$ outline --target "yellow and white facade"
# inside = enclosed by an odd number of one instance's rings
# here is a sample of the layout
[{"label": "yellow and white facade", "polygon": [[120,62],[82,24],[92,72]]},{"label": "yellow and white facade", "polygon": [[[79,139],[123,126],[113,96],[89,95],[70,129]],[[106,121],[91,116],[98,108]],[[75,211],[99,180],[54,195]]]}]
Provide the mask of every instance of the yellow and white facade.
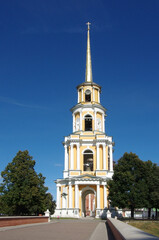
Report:
[{"label": "yellow and white facade", "polygon": [[100,101],[101,87],[97,84],[93,82],[92,77],[91,55],[90,46],[90,31],[89,24],[88,22],[87,43],[86,72],[85,82],[77,86],[78,102],[71,110],[73,118],[73,132],[65,138],[63,143],[65,151],[63,179],[56,179],[57,195],[57,205],[54,216],[65,217],[85,217],[85,199],[88,194],[94,194],[95,198],[95,210],[92,216],[99,217],[103,212],[104,208],[108,207],[107,194],[107,180],[112,178],[113,172],[113,144],[112,137],[106,135],[105,130],[105,125],[106,109],[101,105]]}]

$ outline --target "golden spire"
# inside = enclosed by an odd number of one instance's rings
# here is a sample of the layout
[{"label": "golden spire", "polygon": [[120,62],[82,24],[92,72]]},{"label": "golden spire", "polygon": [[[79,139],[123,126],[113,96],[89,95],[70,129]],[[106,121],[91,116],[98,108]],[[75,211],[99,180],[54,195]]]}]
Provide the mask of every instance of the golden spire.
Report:
[{"label": "golden spire", "polygon": [[89,35],[90,25],[92,23],[87,22],[89,23],[85,23],[88,25],[87,40],[87,49],[86,64],[86,71],[85,78],[85,82],[92,82],[92,70],[91,57],[90,42],[90,33]]}]

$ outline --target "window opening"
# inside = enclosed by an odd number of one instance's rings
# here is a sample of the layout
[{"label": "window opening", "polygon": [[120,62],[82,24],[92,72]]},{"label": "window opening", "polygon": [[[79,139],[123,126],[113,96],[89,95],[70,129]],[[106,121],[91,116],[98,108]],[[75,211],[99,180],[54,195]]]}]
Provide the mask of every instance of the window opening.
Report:
[{"label": "window opening", "polygon": [[93,171],[93,154],[91,150],[86,150],[84,153],[84,165],[83,163],[84,166],[83,167],[84,171]]},{"label": "window opening", "polygon": [[85,93],[85,101],[87,102],[91,102],[91,91],[90,90],[86,90]]},{"label": "window opening", "polygon": [[92,117],[90,115],[86,115],[85,118],[85,131],[92,131]]}]

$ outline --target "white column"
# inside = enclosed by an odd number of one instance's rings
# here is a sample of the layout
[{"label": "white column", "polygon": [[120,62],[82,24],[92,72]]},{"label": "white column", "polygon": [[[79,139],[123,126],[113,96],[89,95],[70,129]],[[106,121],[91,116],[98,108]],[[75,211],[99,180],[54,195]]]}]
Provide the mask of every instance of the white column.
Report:
[{"label": "white column", "polygon": [[70,169],[73,170],[74,164],[73,160],[74,162],[73,153],[73,143],[71,143],[71,154],[70,165]]},{"label": "white column", "polygon": [[64,146],[65,150],[65,164],[64,171],[68,171],[68,150],[67,145]]},{"label": "white column", "polygon": [[69,184],[69,208],[72,208],[72,186],[70,181]]},{"label": "white column", "polygon": [[83,87],[81,92],[82,96],[82,103],[83,101]]},{"label": "white column", "polygon": [[78,184],[75,183],[75,208],[79,208],[79,189]]},{"label": "white column", "polygon": [[98,101],[100,104],[100,91],[98,89]]},{"label": "white column", "polygon": [[100,161],[99,156],[99,144],[97,144],[97,167],[96,167],[98,171],[99,169],[99,162],[100,164],[99,159]]},{"label": "white column", "polygon": [[104,142],[103,147],[103,170],[106,170],[106,144]]},{"label": "white column", "polygon": [[110,171],[113,171],[113,158],[112,149],[112,145],[109,146],[110,150]]},{"label": "white column", "polygon": [[75,126],[76,128],[75,124],[76,126],[75,121],[75,114],[73,114],[73,133],[75,130]]},{"label": "white column", "polygon": [[108,207],[107,206],[107,189],[105,184],[104,186],[104,208]]},{"label": "white column", "polygon": [[98,182],[97,187],[97,209],[100,209],[100,184]]},{"label": "white column", "polygon": [[60,201],[61,195],[60,186],[61,185],[57,184],[57,202],[56,200],[57,209],[61,208],[60,207]]},{"label": "white column", "polygon": [[102,131],[105,132],[105,125],[104,116],[104,112],[102,115],[102,120],[103,126],[102,129],[103,127]]},{"label": "white column", "polygon": [[77,170],[80,170],[80,147],[78,142],[77,147]]}]

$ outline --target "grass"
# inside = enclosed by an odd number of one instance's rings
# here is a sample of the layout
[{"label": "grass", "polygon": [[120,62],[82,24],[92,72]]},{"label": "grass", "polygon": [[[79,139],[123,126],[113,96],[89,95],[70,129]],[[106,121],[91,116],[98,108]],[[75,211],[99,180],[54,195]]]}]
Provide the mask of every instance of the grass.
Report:
[{"label": "grass", "polygon": [[146,232],[156,236],[159,237],[159,221],[132,221],[127,223],[130,224],[130,225],[140,229]]}]

